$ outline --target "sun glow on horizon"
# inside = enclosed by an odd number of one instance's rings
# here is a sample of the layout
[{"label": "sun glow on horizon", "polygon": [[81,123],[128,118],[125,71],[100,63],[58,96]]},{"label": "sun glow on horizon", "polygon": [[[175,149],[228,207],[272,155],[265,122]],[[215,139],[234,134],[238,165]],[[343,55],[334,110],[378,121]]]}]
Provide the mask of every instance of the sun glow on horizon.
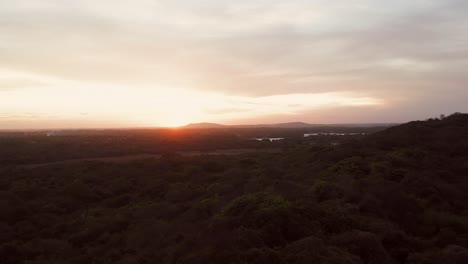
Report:
[{"label": "sun glow on horizon", "polygon": [[[78,126],[140,126],[153,126],[176,127],[195,122],[227,122],[249,118],[254,119],[276,114],[287,115],[292,115],[310,110],[318,110],[333,107],[345,107],[379,105],[383,104],[382,100],[370,97],[361,97],[348,93],[295,93],[253,97],[228,95],[217,92],[175,87],[151,86],[132,87],[120,85],[76,82],[43,77],[40,81],[48,81],[39,88],[33,86],[1,92],[0,103],[1,122],[8,124],[9,120],[12,125],[27,122],[33,118],[35,123],[28,122],[34,128],[40,123],[44,126],[48,126],[68,120],[77,122]],[[0,78],[4,79],[20,76],[35,76],[10,71],[6,74],[0,74]],[[29,128],[27,123],[21,125],[25,128]],[[73,89],[64,89],[64,87],[73,87]],[[107,122],[100,123],[99,119]]]}]

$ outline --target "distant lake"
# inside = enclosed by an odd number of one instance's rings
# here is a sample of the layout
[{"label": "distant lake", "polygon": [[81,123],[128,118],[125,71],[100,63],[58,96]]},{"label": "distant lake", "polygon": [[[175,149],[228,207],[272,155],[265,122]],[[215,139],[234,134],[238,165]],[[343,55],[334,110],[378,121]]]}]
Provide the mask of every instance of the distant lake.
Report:
[{"label": "distant lake", "polygon": [[308,133],[304,134],[304,137],[319,136],[337,136],[360,135],[366,135],[369,133],[340,133],[331,132],[327,133]]},{"label": "distant lake", "polygon": [[285,139],[283,138],[253,138],[253,139],[258,141],[269,140],[271,142]]}]

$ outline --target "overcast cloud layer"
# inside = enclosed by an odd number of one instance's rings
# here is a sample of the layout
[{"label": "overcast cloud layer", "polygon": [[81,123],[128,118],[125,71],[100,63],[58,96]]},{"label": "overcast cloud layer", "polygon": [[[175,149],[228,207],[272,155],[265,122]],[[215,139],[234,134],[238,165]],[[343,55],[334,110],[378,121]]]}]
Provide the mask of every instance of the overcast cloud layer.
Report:
[{"label": "overcast cloud layer", "polygon": [[462,0],[371,0],[297,0],[293,1],[263,0],[222,1],[218,0],[136,0],[132,1],[114,0],[0,0],[0,128],[85,127],[178,125],[188,122],[252,123],[302,121],[318,123],[401,122],[460,111],[468,113],[468,1]]}]

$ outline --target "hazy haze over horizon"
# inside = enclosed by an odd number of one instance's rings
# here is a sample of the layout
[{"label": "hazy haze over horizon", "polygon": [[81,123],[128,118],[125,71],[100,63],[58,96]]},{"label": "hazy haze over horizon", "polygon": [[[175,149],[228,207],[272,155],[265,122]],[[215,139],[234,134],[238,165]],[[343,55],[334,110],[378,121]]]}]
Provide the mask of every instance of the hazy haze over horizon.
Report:
[{"label": "hazy haze over horizon", "polygon": [[416,0],[412,1],[354,0],[343,1],[323,0],[270,1],[256,0],[225,1],[215,0],[137,0],[133,1],[113,0],[18,0],[12,1],[0,0],[0,129],[171,126],[200,122],[235,124],[276,123],[298,121],[313,123],[368,123],[403,122],[456,112],[468,112],[468,15],[468,0]]}]

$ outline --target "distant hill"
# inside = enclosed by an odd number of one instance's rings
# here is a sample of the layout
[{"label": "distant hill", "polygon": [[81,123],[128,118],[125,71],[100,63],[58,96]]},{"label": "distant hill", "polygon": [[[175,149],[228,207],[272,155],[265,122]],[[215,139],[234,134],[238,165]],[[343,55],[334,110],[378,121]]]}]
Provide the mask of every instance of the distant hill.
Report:
[{"label": "distant hill", "polygon": [[293,122],[270,124],[263,124],[241,125],[227,125],[205,122],[200,123],[192,123],[183,127],[186,128],[198,128],[196,129],[205,128],[303,128],[326,127],[374,127],[372,126],[387,127],[397,125],[393,123],[365,123],[361,124],[357,123],[358,124],[313,124],[302,122]]},{"label": "distant hill", "polygon": [[262,127],[269,128],[303,128],[307,127],[316,126],[317,125],[314,125],[302,122],[290,122],[286,123],[270,124],[264,124],[242,125],[225,125],[214,123],[204,122],[200,122],[202,123],[191,123],[183,127],[186,128],[224,128],[228,127],[235,128],[258,128]]},{"label": "distant hill", "polygon": [[288,122],[288,123],[269,124],[265,124],[245,125],[236,125],[232,127],[242,127],[251,128],[258,127],[277,128],[304,128],[314,126],[316,125],[314,125],[302,122]]},{"label": "distant hill", "polygon": [[404,124],[392,127],[378,133],[372,135],[367,139],[367,144],[376,143],[376,148],[383,149],[401,147],[417,147],[421,148],[425,147],[433,150],[439,148],[446,152],[464,148],[468,149],[468,145],[465,140],[468,134],[468,114],[456,113],[441,120],[439,119],[431,119],[424,121],[414,121]]},{"label": "distant hill", "polygon": [[203,123],[191,123],[183,127],[186,128],[222,128],[227,126],[223,125],[214,123],[201,122]]},{"label": "distant hill", "polygon": [[225,125],[214,123],[204,122],[200,122],[202,123],[191,123],[183,127],[186,128],[224,128],[228,127],[233,128],[305,128],[313,126],[318,126],[302,122],[290,122],[286,123],[270,124],[264,124],[242,125]]}]

